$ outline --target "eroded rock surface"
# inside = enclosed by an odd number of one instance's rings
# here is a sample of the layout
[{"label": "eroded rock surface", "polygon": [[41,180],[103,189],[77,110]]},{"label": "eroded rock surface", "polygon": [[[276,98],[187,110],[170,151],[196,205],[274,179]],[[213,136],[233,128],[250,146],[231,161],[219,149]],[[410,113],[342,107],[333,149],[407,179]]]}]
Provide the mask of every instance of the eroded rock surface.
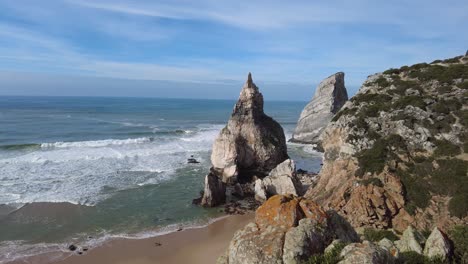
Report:
[{"label": "eroded rock surface", "polygon": [[221,179],[226,183],[250,180],[251,176],[256,175],[261,177],[265,176],[280,163],[288,158],[285,136],[282,127],[274,120],[265,114],[263,108],[263,97],[258,88],[254,83],[249,72],[248,79],[243,87],[238,100],[236,104],[226,127],[222,129],[217,139],[215,140],[211,157],[213,168]]},{"label": "eroded rock surface", "polygon": [[338,264],[354,264],[358,263],[363,264],[390,264],[395,263],[395,258],[385,249],[369,241],[365,241],[361,243],[354,243],[347,246],[343,249],[340,255],[343,259]]},{"label": "eroded rock surface", "polygon": [[263,201],[267,198],[277,194],[285,195],[288,194],[292,194],[298,196],[302,194],[302,183],[298,178],[296,174],[296,169],[294,161],[289,158],[281,163],[270,172],[268,176],[263,179],[264,180],[259,179],[255,182],[255,186],[256,196],[259,201]]},{"label": "eroded rock surface", "polygon": [[451,245],[449,240],[447,237],[439,228],[435,227],[428,238],[425,244],[424,251],[423,250],[424,255],[430,258],[439,257],[443,259],[447,259],[450,256],[451,252]]},{"label": "eroded rock surface", "polygon": [[[311,255],[323,253],[325,249],[332,241],[338,237],[333,228],[336,224],[331,223],[337,220],[332,218],[323,208],[313,201],[299,197],[291,195],[277,195],[273,196],[257,209],[254,223],[251,223],[242,229],[236,232],[233,239],[230,244],[227,255],[220,259],[226,263],[298,263],[308,259]],[[354,233],[345,235],[340,234],[341,237],[355,237],[355,230],[349,231]]]},{"label": "eroded rock surface", "polygon": [[320,136],[325,127],[326,127],[333,117],[341,108],[348,99],[348,95],[344,83],[344,72],[339,72],[330,76],[321,82],[316,89],[313,99],[306,105],[301,114],[294,132],[291,141],[295,142],[315,144],[320,143]]}]

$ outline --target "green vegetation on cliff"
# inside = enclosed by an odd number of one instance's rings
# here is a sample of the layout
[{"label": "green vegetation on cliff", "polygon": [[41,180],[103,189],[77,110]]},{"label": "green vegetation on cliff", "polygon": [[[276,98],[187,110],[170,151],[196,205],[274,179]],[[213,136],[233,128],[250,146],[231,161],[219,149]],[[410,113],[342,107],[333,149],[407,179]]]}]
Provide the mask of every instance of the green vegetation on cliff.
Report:
[{"label": "green vegetation on cliff", "polygon": [[385,170],[399,177],[404,187],[405,197],[405,208],[412,215],[419,208],[423,209],[429,206],[431,198],[436,195],[450,198],[448,210],[451,215],[460,218],[468,216],[468,147],[467,139],[468,107],[468,57],[459,56],[451,59],[435,61],[431,64],[423,63],[387,70],[380,74],[370,77],[358,94],[351,98],[352,103],[339,111],[332,120],[336,122],[346,116],[343,122],[349,122],[350,132],[347,137],[347,141],[357,147],[358,169],[355,175],[364,179],[358,182],[364,185],[372,184],[382,188],[382,183],[377,176]]}]

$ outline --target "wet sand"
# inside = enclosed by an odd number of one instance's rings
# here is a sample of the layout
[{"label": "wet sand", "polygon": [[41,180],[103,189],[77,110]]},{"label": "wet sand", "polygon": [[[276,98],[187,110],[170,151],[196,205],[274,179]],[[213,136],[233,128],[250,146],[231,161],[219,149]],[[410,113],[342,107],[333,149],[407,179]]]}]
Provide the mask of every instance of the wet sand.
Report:
[{"label": "wet sand", "polygon": [[63,260],[58,261],[54,261],[46,254],[29,258],[17,263],[33,263],[80,264],[84,263],[91,264],[105,264],[109,263],[116,264],[169,264],[190,263],[194,264],[201,263],[205,264],[216,263],[216,259],[225,252],[235,232],[254,219],[254,214],[250,213],[245,215],[239,215],[229,216],[202,228],[188,229],[159,236],[145,239],[118,239],[110,241],[99,247],[90,250],[81,255],[75,254]]}]

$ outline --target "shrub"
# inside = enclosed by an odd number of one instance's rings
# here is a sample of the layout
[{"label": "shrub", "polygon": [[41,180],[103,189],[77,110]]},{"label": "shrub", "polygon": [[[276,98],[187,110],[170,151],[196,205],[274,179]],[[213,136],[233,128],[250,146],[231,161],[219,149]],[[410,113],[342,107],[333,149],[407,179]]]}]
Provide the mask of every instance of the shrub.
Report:
[{"label": "shrub", "polygon": [[398,263],[407,264],[442,264],[449,263],[449,261],[444,261],[442,258],[438,257],[433,258],[429,258],[423,255],[417,253],[413,251],[407,251],[409,252],[404,252],[400,253],[400,258],[398,262]]},{"label": "shrub", "polygon": [[341,259],[340,254],[343,249],[346,245],[345,243],[336,243],[333,249],[327,253],[315,255],[311,256],[308,260],[302,263],[303,264],[334,264],[338,263]]},{"label": "shrub", "polygon": [[464,82],[457,84],[457,88],[458,87],[462,89],[468,89],[468,81],[464,81]]},{"label": "shrub", "polygon": [[377,178],[369,178],[367,179],[366,179],[358,181],[359,184],[366,186],[370,185],[368,184],[374,185],[379,187],[383,187],[383,184],[381,180]]},{"label": "shrub", "polygon": [[390,68],[392,69],[389,69],[383,72],[385,74],[398,74],[400,73],[400,69]]},{"label": "shrub", "polygon": [[[376,141],[370,149],[366,149],[360,152],[357,156],[359,164],[359,168],[356,172],[356,176],[363,176],[367,172],[379,174],[382,171],[386,163],[391,160],[397,158],[395,153],[404,148],[406,148],[404,141],[399,135],[392,134],[384,138],[380,138],[376,140]],[[396,149],[395,151],[391,150],[392,146]]]},{"label": "shrub", "polygon": [[389,86],[390,84],[387,80],[387,79],[381,76],[382,77],[379,77],[376,81],[375,79],[374,84],[379,86],[380,87],[384,88]]},{"label": "shrub", "polygon": [[464,191],[464,190],[468,191],[468,179],[466,175],[468,168],[468,161],[453,158],[451,159],[441,159],[437,160],[439,167],[434,171],[432,176],[430,180],[431,182],[433,192],[443,195],[455,195]]},{"label": "shrub", "polygon": [[399,237],[389,230],[382,230],[370,228],[365,228],[364,231],[363,236],[364,234],[365,239],[370,241],[377,242],[384,238],[386,238],[392,241],[395,241],[399,239]]},{"label": "shrub", "polygon": [[419,179],[401,170],[397,170],[397,176],[398,174],[404,186],[406,202],[405,207],[407,212],[413,215],[415,213],[415,209],[419,207],[423,209],[427,207],[429,203],[431,196],[428,186],[427,181]]},{"label": "shrub", "polygon": [[397,109],[404,109],[406,106],[411,105],[415,107],[417,107],[424,110],[426,106],[426,104],[421,96],[403,96],[397,100],[393,105],[394,108]]},{"label": "shrub", "polygon": [[438,140],[434,143],[437,147],[434,152],[434,154],[436,157],[447,156],[451,157],[459,155],[461,152],[461,151],[460,147],[456,145],[451,143],[450,141],[444,140]]},{"label": "shrub", "polygon": [[333,122],[337,121],[341,116],[346,115],[353,115],[356,111],[358,109],[354,108],[343,108],[339,111],[338,111],[332,119]]},{"label": "shrub", "polygon": [[457,263],[468,263],[468,228],[467,224],[462,226],[454,226],[449,232],[449,236],[452,241],[453,241],[454,249],[454,262]]},{"label": "shrub", "polygon": [[452,198],[449,203],[449,210],[450,214],[457,217],[461,219],[467,216],[468,214],[468,202],[467,204],[468,198],[468,193],[464,192],[466,193],[461,193],[455,194]]}]

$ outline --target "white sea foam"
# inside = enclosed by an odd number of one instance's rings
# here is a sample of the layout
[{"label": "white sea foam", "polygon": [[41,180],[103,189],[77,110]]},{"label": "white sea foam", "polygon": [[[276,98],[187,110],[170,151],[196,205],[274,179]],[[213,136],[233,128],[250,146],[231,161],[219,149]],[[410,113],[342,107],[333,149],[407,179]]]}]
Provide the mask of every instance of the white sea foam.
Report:
[{"label": "white sea foam", "polygon": [[220,126],[216,126],[193,134],[184,134],[176,138],[167,139],[157,138],[151,140],[144,138],[121,140],[109,140],[74,142],[58,142],[33,152],[29,152],[22,155],[8,158],[0,159],[0,175],[2,175],[2,183],[0,187],[0,204],[40,202],[70,202],[76,204],[92,205],[111,195],[103,189],[121,190],[148,184],[155,184],[171,178],[177,169],[187,166],[186,160],[190,155],[210,150],[214,139],[218,133]]},{"label": "white sea foam", "polygon": [[78,148],[89,147],[100,147],[111,146],[116,145],[114,146],[133,144],[141,144],[151,142],[153,139],[149,137],[142,137],[144,138],[126,139],[121,140],[115,139],[111,139],[91,141],[66,142],[44,143],[41,144],[41,148],[70,148],[74,147],[75,148],[80,147]]}]

